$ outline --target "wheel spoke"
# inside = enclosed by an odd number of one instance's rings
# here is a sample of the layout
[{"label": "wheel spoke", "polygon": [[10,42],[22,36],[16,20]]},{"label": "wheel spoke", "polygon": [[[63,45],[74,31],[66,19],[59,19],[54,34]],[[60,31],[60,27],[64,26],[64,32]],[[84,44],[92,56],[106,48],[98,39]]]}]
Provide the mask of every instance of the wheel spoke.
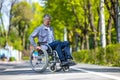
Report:
[{"label": "wheel spoke", "polygon": [[47,68],[48,60],[48,56],[46,52],[45,52],[41,54],[40,55],[37,51],[33,51],[31,54],[30,60],[31,64],[33,70],[37,72],[41,72],[45,70]]}]

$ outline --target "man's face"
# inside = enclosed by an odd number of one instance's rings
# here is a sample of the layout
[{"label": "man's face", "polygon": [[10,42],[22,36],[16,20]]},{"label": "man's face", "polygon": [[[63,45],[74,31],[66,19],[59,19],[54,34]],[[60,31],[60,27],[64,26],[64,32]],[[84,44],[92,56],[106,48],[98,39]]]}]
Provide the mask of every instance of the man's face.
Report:
[{"label": "man's face", "polygon": [[44,19],[44,25],[49,26],[50,26],[50,21],[51,21],[49,17],[48,17]]}]

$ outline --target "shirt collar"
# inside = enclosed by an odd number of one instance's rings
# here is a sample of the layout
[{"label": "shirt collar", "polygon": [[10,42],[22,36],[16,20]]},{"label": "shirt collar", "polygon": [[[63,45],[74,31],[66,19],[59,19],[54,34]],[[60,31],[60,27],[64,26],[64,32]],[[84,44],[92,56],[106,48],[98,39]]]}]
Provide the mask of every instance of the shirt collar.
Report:
[{"label": "shirt collar", "polygon": [[43,24],[43,28],[46,30],[50,29],[50,27],[48,27]]}]

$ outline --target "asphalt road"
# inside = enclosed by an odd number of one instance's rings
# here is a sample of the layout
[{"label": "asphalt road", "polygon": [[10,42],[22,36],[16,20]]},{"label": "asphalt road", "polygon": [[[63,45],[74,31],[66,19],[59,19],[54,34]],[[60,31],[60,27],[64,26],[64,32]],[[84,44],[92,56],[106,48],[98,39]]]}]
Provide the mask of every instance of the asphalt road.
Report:
[{"label": "asphalt road", "polygon": [[0,80],[120,80],[120,67],[112,67],[100,66],[96,65],[84,64],[78,64],[69,68],[71,69],[67,72],[62,71],[62,70],[58,72],[51,72],[47,69],[42,73],[37,73],[32,70],[30,66],[29,62],[25,62],[13,63],[1,63],[0,61]]}]

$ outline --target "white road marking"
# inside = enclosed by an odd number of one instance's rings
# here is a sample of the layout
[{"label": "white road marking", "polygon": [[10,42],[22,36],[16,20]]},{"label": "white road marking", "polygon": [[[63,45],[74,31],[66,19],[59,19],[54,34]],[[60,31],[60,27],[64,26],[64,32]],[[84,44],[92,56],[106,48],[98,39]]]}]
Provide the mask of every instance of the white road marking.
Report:
[{"label": "white road marking", "polygon": [[81,71],[85,72],[96,75],[103,77],[104,77],[116,80],[120,80],[120,77],[115,76],[102,73],[98,72],[95,72],[91,71],[78,68],[72,67],[72,69]]},{"label": "white road marking", "polygon": [[7,69],[3,71],[16,71],[27,70],[32,70],[32,68],[15,68],[17,69],[14,68],[12,69]]}]

